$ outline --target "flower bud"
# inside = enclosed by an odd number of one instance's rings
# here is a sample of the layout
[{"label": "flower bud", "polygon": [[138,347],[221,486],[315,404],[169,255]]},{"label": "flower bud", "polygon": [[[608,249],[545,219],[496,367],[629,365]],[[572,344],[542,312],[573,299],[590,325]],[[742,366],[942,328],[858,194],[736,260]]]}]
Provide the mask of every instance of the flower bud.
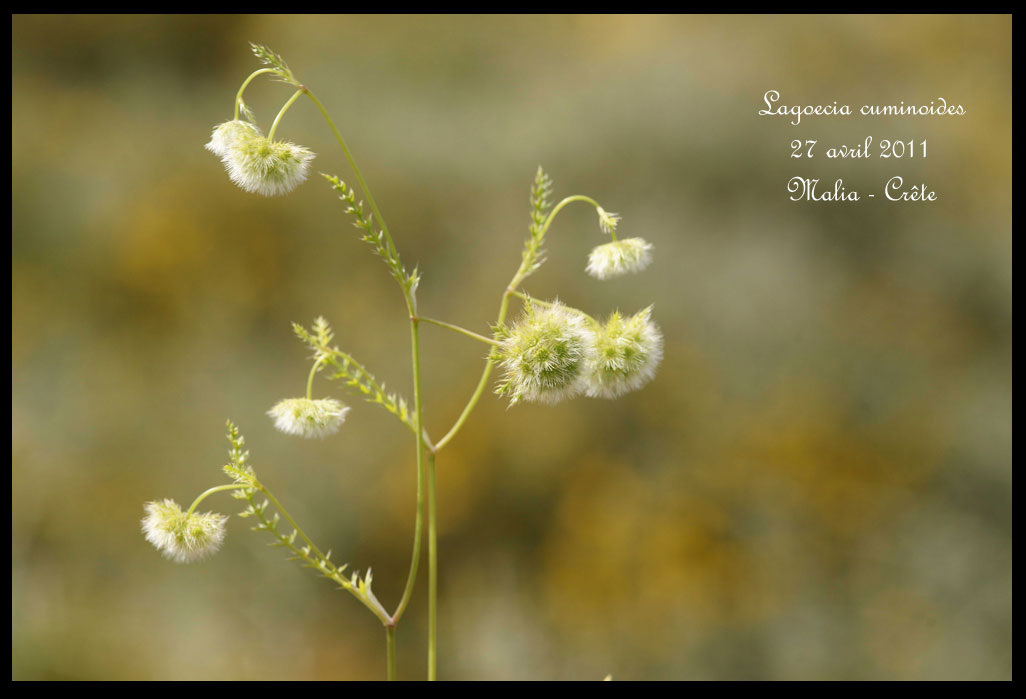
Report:
[{"label": "flower bud", "polygon": [[621,218],[618,214],[605,211],[600,205],[596,209],[599,219],[600,228],[605,234],[609,235],[615,232],[617,226]]},{"label": "flower bud", "polygon": [[649,265],[652,259],[651,251],[653,246],[641,238],[630,238],[615,241],[595,247],[590,254],[586,270],[588,274],[599,279],[603,280],[642,270]]},{"label": "flower bud", "polygon": [[594,336],[587,319],[580,313],[557,302],[550,307],[535,308],[529,303],[523,318],[511,328],[500,330],[496,337],[500,340],[499,359],[506,372],[495,393],[511,396],[511,406],[522,400],[551,403],[575,396],[580,392],[579,378],[585,361],[593,350]]},{"label": "flower bud", "polygon": [[584,368],[583,383],[585,393],[590,397],[614,398],[643,386],[653,378],[662,356],[662,336],[658,328],[650,319],[651,311],[651,306],[624,320],[617,311],[595,333],[595,347]]},{"label": "flower bud", "polygon": [[338,400],[330,399],[318,399],[294,398],[281,401],[266,413],[274,419],[275,427],[284,433],[312,438],[322,438],[336,432],[350,409]]},{"label": "flower bud", "polygon": [[199,560],[217,551],[224,539],[227,516],[214,513],[193,513],[187,516],[174,500],[166,499],[160,502],[148,502],[144,506],[147,515],[142,521],[142,530],[146,539],[158,549],[167,558],[179,563],[187,563]]}]

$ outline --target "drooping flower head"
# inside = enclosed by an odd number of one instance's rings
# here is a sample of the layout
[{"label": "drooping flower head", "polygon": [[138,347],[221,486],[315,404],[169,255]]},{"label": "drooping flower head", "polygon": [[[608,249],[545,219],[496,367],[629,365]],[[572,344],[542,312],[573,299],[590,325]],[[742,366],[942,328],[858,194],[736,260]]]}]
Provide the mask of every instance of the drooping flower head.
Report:
[{"label": "drooping flower head", "polygon": [[306,179],[310,163],[316,155],[312,151],[292,143],[280,141],[272,141],[260,135],[238,139],[231,145],[223,159],[231,179],[245,191],[270,196],[285,194],[293,190]]},{"label": "drooping flower head", "polygon": [[651,306],[628,318],[624,318],[616,311],[595,333],[595,350],[584,367],[583,379],[584,392],[590,397],[614,398],[643,386],[654,377],[657,367],[662,358],[662,336],[658,328],[651,320]]},{"label": "drooping flower head", "polygon": [[227,516],[209,512],[202,514],[195,512],[187,516],[174,500],[166,499],[159,502],[148,502],[144,506],[147,515],[142,521],[142,530],[146,539],[158,549],[167,558],[179,563],[190,563],[201,559],[217,551],[224,539]]},{"label": "drooping flower head", "polygon": [[586,270],[588,274],[599,279],[603,280],[642,270],[649,265],[652,259],[651,251],[653,246],[641,238],[630,238],[615,241],[595,247],[590,254]]},{"label": "drooping flower head", "polygon": [[283,141],[273,141],[263,136],[259,128],[250,122],[236,119],[219,125],[214,129],[210,140],[205,147],[220,157],[226,168],[232,181],[248,192],[271,196],[288,193],[306,179],[310,163],[315,156],[313,152],[301,146]]},{"label": "drooping flower head", "polygon": [[221,158],[225,158],[238,141],[249,138],[262,137],[260,129],[250,122],[236,119],[219,125],[213,130],[210,142],[206,143],[205,148]]},{"label": "drooping flower head", "polygon": [[281,400],[268,413],[274,420],[276,428],[285,433],[311,438],[322,438],[336,432],[345,419],[350,408],[336,399],[318,399],[294,398]]},{"label": "drooping flower head", "polygon": [[509,395],[512,406],[521,400],[552,403],[577,395],[581,389],[579,380],[584,363],[593,351],[594,334],[586,317],[577,311],[557,302],[548,307],[535,307],[529,301],[524,316],[511,328],[503,328],[496,335],[500,342],[499,357],[505,373],[496,390],[498,395]]}]

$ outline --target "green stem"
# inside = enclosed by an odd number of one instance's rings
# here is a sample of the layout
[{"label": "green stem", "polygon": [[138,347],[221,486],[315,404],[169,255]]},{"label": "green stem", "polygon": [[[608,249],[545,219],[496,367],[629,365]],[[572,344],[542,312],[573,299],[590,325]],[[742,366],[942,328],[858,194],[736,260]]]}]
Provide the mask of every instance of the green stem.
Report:
[{"label": "green stem", "polygon": [[258,490],[270,500],[276,508],[299,535],[310,549],[320,558],[326,560],[324,555],[319,549],[298,525],[277,499],[262,483],[258,483]]},{"label": "green stem", "polygon": [[230,484],[228,485],[215,486],[209,489],[200,494],[193,502],[185,515],[187,517],[191,516],[200,502],[201,502],[211,494],[227,490],[246,488],[250,486],[243,484]]},{"label": "green stem", "polygon": [[429,512],[428,537],[429,572],[429,593],[428,608],[429,628],[428,651],[428,681],[435,681],[437,677],[437,598],[438,576],[437,543],[437,512],[435,462],[435,457],[433,453],[428,455],[428,490]]},{"label": "green stem", "polygon": [[387,677],[388,681],[397,681],[395,642],[395,625],[385,625],[386,637],[386,649]]},{"label": "green stem", "polygon": [[[262,527],[278,539],[280,544],[289,548],[297,559],[306,562],[306,566],[314,569],[335,582],[343,589],[349,592],[380,620],[387,627],[390,623],[390,618],[384,608],[368,586],[356,586],[342,574],[342,568],[333,565],[327,557],[320,552],[263,484],[255,480],[246,487],[245,495],[252,512],[261,522]],[[255,504],[252,495],[257,492],[262,493],[272,500],[279,511],[293,527],[295,531],[292,536],[287,537],[277,532],[277,516],[272,520],[265,516],[263,507]],[[293,538],[300,534],[307,545],[301,548],[293,544]]]},{"label": "green stem", "polygon": [[394,249],[395,246],[386,223],[378,208],[374,199],[352,154],[347,145],[324,106],[314,94],[308,89],[304,88],[305,93],[314,103],[320,111],[334,134],[348,161],[355,174],[363,192],[367,199],[372,211],[377,218],[379,224],[387,239]]},{"label": "green stem", "polygon": [[267,137],[269,141],[273,140],[274,135],[285,113],[305,91],[304,88],[296,91],[293,95],[283,106],[276,117],[272,125]]},{"label": "green stem", "polygon": [[245,90],[253,79],[262,74],[267,73],[274,73],[278,71],[270,68],[264,68],[256,71],[249,76],[242,84],[236,96],[234,110],[234,119],[238,121],[243,94]]},{"label": "green stem", "polygon": [[416,425],[416,431],[420,436],[417,447],[417,499],[415,525],[415,532],[412,556],[407,582],[400,601],[392,618],[392,623],[396,624],[403,614],[410,601],[419,567],[425,503],[424,496],[423,441],[423,431],[420,427],[422,419],[422,410],[420,398],[419,343],[418,330],[416,322],[411,322],[411,334],[414,378]]},{"label": "green stem", "polygon": [[306,396],[308,400],[312,400],[312,386],[315,375],[322,363],[327,359],[327,355],[322,354],[313,365],[309,374],[308,378]]},{"label": "green stem", "polygon": [[[473,410],[487,386],[491,371],[495,362],[490,354],[486,361],[484,369],[474,392],[455,423],[450,430],[433,446],[436,453],[449,442],[462,427]],[[496,324],[501,325],[505,320],[512,291],[507,291],[502,298]]]},{"label": "green stem", "polygon": [[418,320],[449,329],[484,343],[495,346],[500,346],[501,343],[456,325],[426,317],[420,316]]},{"label": "green stem", "polygon": [[[421,391],[419,340],[419,325],[417,315],[416,301],[409,286],[400,282],[409,314],[411,338],[411,349],[414,389],[417,482],[417,509],[412,559],[406,587],[400,602],[390,620],[392,627],[396,624],[408,606],[418,571],[425,505],[423,492],[425,440],[423,424],[423,409]],[[392,236],[367,184],[348,146],[325,107],[311,91],[304,87],[299,91],[305,93],[315,104],[334,134],[348,161],[391,249],[396,249]],[[429,679],[434,679],[435,636],[429,632]],[[429,589],[429,615],[436,605],[435,587]],[[435,511],[431,507],[429,529],[435,531]],[[434,480],[434,460],[432,455],[430,477]],[[435,577],[438,570],[432,567]]]},{"label": "green stem", "polygon": [[[494,364],[494,358],[490,355],[486,360],[485,366],[478,384],[471,397],[453,426],[434,446],[434,452],[438,451],[448,443],[462,427],[478,402],[486,387]],[[502,325],[505,321],[511,295],[518,295],[517,289],[522,282],[529,274],[529,260],[525,258],[504,293],[497,318],[496,325]],[[535,243],[536,248],[540,247],[545,235],[557,214],[569,204],[580,201],[588,203],[597,208],[600,206],[597,201],[587,195],[573,195],[565,198],[555,205],[543,224],[540,234]]]}]

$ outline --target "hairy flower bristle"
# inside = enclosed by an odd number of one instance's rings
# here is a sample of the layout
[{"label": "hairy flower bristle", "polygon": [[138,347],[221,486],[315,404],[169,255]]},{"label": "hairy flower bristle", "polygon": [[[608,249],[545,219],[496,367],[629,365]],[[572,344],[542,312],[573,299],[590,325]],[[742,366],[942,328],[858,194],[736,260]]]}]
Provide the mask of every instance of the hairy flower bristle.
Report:
[{"label": "hairy flower bristle", "polygon": [[310,163],[316,155],[310,150],[292,143],[268,140],[260,135],[247,138],[239,138],[231,146],[223,159],[231,179],[245,191],[270,196],[286,194],[294,189],[306,179]]},{"label": "hairy flower bristle", "polygon": [[311,438],[321,438],[337,432],[350,408],[336,399],[318,399],[294,398],[282,400],[266,413],[274,419],[275,427],[284,433]]},{"label": "hairy flower bristle", "polygon": [[651,251],[653,246],[641,238],[630,238],[615,241],[595,247],[590,254],[586,270],[588,274],[599,279],[603,280],[642,270],[649,265],[652,259]]},{"label": "hairy flower bristle", "polygon": [[501,344],[498,351],[501,364],[506,373],[496,389],[497,394],[510,396],[511,406],[523,400],[552,404],[576,395],[582,390],[579,381],[583,364],[593,351],[594,337],[586,316],[557,302],[548,307],[536,308],[529,302],[525,314],[512,328],[500,330],[497,336]]},{"label": "hairy flower bristle", "polygon": [[651,306],[628,318],[623,318],[618,312],[614,312],[603,326],[595,331],[594,350],[587,360],[582,377],[583,390],[589,397],[614,398],[642,387],[653,378],[663,353],[662,336],[658,328],[651,320]]},{"label": "hairy flower bristle", "polygon": [[224,158],[239,140],[263,136],[260,130],[252,123],[241,120],[233,120],[219,125],[213,129],[210,141],[204,147],[219,157]]},{"label": "hairy flower bristle", "polygon": [[145,538],[159,550],[167,558],[179,563],[187,563],[199,560],[216,552],[224,540],[226,516],[210,512],[202,514],[195,512],[187,516],[174,500],[166,499],[159,502],[148,502],[144,506],[147,515],[141,522]]}]

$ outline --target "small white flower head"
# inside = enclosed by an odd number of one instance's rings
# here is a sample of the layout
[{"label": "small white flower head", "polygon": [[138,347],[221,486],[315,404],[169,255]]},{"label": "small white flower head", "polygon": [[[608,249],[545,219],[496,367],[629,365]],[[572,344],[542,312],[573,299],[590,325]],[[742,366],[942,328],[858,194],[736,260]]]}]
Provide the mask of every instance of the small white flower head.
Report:
[{"label": "small white flower head", "polygon": [[262,137],[260,130],[252,123],[238,119],[217,125],[213,130],[210,142],[206,143],[205,148],[221,158],[225,158],[238,141],[249,138]]},{"label": "small white flower head", "polygon": [[601,206],[596,208],[599,218],[600,229],[606,234],[610,235],[615,232],[617,226],[621,218],[618,214],[605,211]]},{"label": "small white flower head", "polygon": [[496,335],[501,344],[498,349],[499,359],[506,372],[495,392],[500,395],[509,395],[513,406],[522,400],[553,404],[576,395],[581,392],[580,377],[585,363],[593,351],[594,333],[587,318],[577,311],[555,301],[551,307],[535,307],[529,303],[524,316],[511,328],[502,328]]},{"label": "small white flower head", "polygon": [[590,254],[586,270],[588,274],[599,279],[603,280],[643,270],[651,263],[652,258],[651,251],[653,246],[641,238],[630,238],[615,241],[595,247]]},{"label": "small white flower head", "polygon": [[336,399],[318,399],[294,398],[281,401],[266,413],[273,418],[277,429],[285,433],[310,438],[322,438],[335,433],[343,422],[350,408]]},{"label": "small white flower head", "polygon": [[142,521],[142,530],[146,539],[158,549],[167,558],[179,563],[190,563],[209,556],[218,550],[224,539],[227,516],[209,512],[204,514],[194,512],[187,517],[174,500],[166,499],[159,502],[148,502],[144,506],[147,515]]},{"label": "small white flower head", "polygon": [[301,146],[281,141],[272,141],[258,134],[253,136],[237,138],[228,148],[222,158],[231,179],[245,191],[270,196],[286,194],[294,189],[306,179],[310,163],[315,156],[313,152]]},{"label": "small white flower head", "polygon": [[595,350],[586,364],[583,375],[584,392],[590,397],[614,398],[643,386],[653,378],[663,353],[662,336],[658,328],[651,320],[651,306],[626,319],[616,312],[595,332]]}]

